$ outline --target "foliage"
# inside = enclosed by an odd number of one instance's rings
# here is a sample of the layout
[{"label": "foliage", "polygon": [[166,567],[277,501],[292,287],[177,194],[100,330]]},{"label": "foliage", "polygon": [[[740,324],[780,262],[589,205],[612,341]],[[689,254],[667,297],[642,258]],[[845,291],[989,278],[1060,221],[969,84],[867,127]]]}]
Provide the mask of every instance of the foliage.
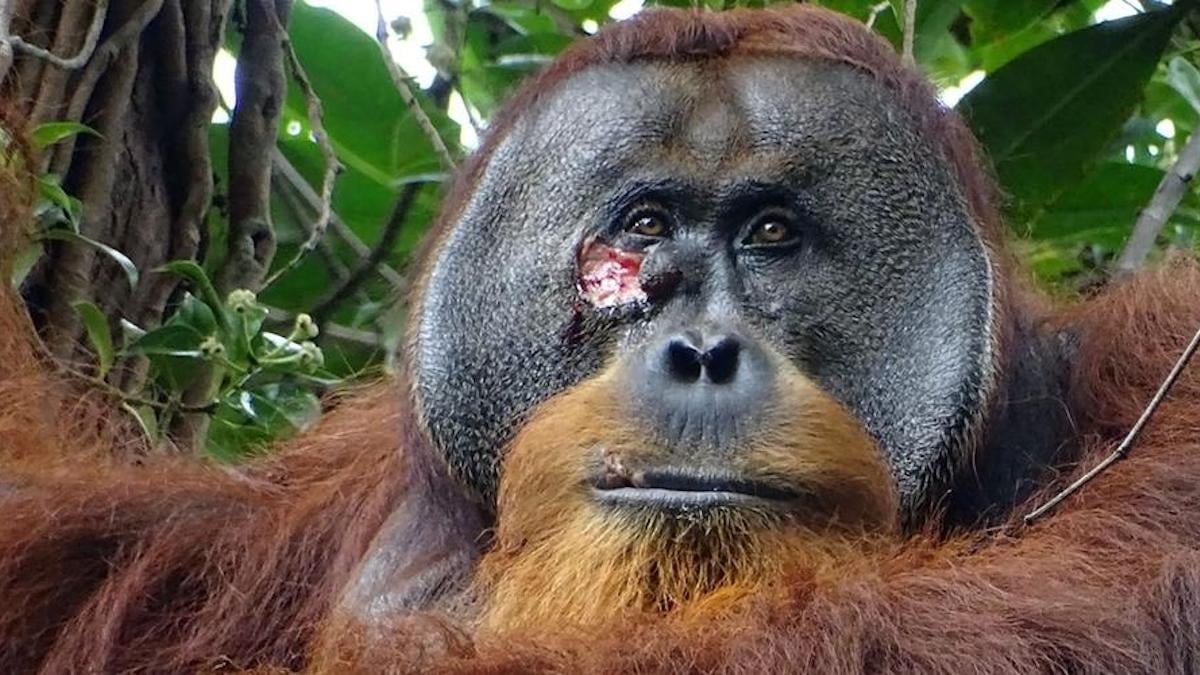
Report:
[{"label": "foliage", "polygon": [[[210,282],[225,261],[228,124],[214,121],[209,134],[218,193],[207,218],[209,245],[202,260],[173,262],[166,269],[185,278],[189,292],[178,294],[161,326],[144,330],[106,314],[82,297],[76,304],[95,358],[92,377],[103,380],[127,358],[148,358],[152,374],[141,389],[121,396],[152,438],[161,438],[175,416],[197,414],[212,417],[205,447],[219,458],[234,458],[263,441],[309,424],[318,413],[317,392],[395,354],[405,315],[393,300],[403,291],[405,266],[433,216],[447,173],[417,115],[397,90],[375,40],[337,13],[296,2],[289,25],[292,48],[324,110],[323,128],[342,166],[332,197],[333,224],[315,251],[269,288],[218,295]],[[1066,291],[1085,287],[1104,272],[1191,130],[1200,111],[1200,74],[1195,65],[1197,17],[1190,0],[1167,5],[1143,1],[1136,16],[1100,22],[1096,12],[1112,8],[1106,0],[919,0],[913,56],[952,104],[967,83],[978,83],[957,104],[991,158],[1006,195],[1009,221],[1037,275]],[[427,20],[434,38],[426,53],[439,74],[424,91],[412,84],[421,109],[455,157],[463,156],[463,127],[483,126],[522,78],[550,61],[567,45],[611,20],[616,0],[427,0],[424,16],[393,22],[393,29],[404,33],[416,18]],[[305,90],[293,77],[283,106],[270,208],[277,241],[276,268],[291,259],[310,236],[326,164],[316,143]],[[43,237],[86,241],[116,262],[134,286],[139,272],[123,254],[87,237],[79,231],[80,205],[51,174],[42,177],[38,211]],[[900,46],[903,0],[826,0],[820,3],[868,22],[881,36]],[[1169,223],[1162,244],[1194,249],[1200,224],[1200,201],[1190,193]],[[770,4],[766,0],[660,0],[659,4],[723,9]],[[34,140],[48,145],[89,129],[74,123],[38,127]],[[237,56],[240,36],[232,29],[224,44]],[[466,113],[453,119],[445,112],[452,97]],[[317,329],[305,312],[312,312],[322,327],[319,349],[313,342]],[[362,285],[346,282],[368,260]],[[121,327],[121,339],[113,339],[110,327]]]}]

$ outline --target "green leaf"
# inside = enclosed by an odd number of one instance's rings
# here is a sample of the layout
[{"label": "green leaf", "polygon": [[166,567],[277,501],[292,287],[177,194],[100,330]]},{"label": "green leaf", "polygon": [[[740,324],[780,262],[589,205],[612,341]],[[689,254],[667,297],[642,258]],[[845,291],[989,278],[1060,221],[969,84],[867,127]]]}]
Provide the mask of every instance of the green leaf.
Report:
[{"label": "green leaf", "polygon": [[133,406],[128,403],[122,403],[121,407],[132,416],[134,417],[142,431],[150,443],[153,444],[159,440],[159,429],[156,415],[154,410],[148,406]]},{"label": "green leaf", "polygon": [[1052,11],[1058,3],[1057,0],[971,0],[965,0],[963,9],[971,19],[970,30],[973,37],[977,42],[984,44],[999,40],[1022,30]]},{"label": "green leaf", "polygon": [[72,230],[64,229],[52,229],[41,232],[40,238],[86,244],[99,250],[119,265],[124,273],[131,288],[136,288],[139,280],[139,273],[137,267],[129,258],[119,251],[111,247]]},{"label": "green leaf", "polygon": [[206,444],[206,452],[223,461],[235,461],[243,458],[270,442],[309,428],[320,416],[320,401],[311,391],[288,383],[274,383],[253,391],[243,390],[232,392],[222,397],[213,418]]},{"label": "green leaf", "polygon": [[178,357],[200,358],[199,347],[205,337],[194,328],[177,323],[169,323],[147,332],[129,346],[129,351],[147,355],[158,355]]},{"label": "green leaf", "polygon": [[114,349],[107,317],[96,305],[88,301],[80,300],[71,304],[79,314],[84,324],[89,339],[98,359],[98,375],[101,379],[106,376],[114,363]]},{"label": "green leaf", "polygon": [[237,363],[244,363],[253,351],[256,336],[258,335],[268,314],[267,308],[261,305],[239,312],[227,311],[231,327],[230,359]]},{"label": "green leaf", "polygon": [[128,350],[131,345],[145,335],[147,331],[124,318],[119,319],[119,326],[121,330],[123,349]]},{"label": "green leaf", "polygon": [[38,177],[38,186],[39,196],[41,203],[35,209],[35,216],[41,216],[48,211],[53,212],[53,208],[59,209],[51,219],[69,225],[70,229],[77,232],[83,204],[76,198],[68,194],[61,186],[58,177],[51,174],[45,174]]},{"label": "green leaf", "polygon": [[[964,0],[922,0],[917,3],[915,19],[915,34],[913,38],[913,46],[914,56],[919,63],[926,63],[937,52],[944,49],[946,40],[951,38],[947,30],[959,16]],[[891,10],[877,15],[875,29],[898,48],[902,43],[904,7],[904,0],[891,0]]]},{"label": "green leaf", "polygon": [[[555,5],[563,9],[570,11],[576,11],[584,9],[591,4],[591,0],[552,0]],[[716,0],[722,6],[723,8],[723,0]]]},{"label": "green leaf", "polygon": [[1181,56],[1176,56],[1170,60],[1167,71],[1167,81],[1173,89],[1189,102],[1196,112],[1200,112],[1200,71],[1189,61]]},{"label": "green leaf", "polygon": [[[1060,195],[1030,224],[1030,238],[1021,242],[1021,258],[1044,280],[1053,282],[1080,272],[1086,268],[1083,260],[1100,258],[1119,252],[1141,210],[1150,199],[1165,173],[1156,167],[1120,162],[1107,162],[1102,164],[1086,178]],[[1193,236],[1200,228],[1197,207],[1200,203],[1200,195],[1189,193],[1171,218],[1172,230],[1181,240]]]},{"label": "green leaf", "polygon": [[202,267],[194,261],[188,260],[178,260],[169,262],[160,267],[158,271],[171,272],[184,278],[190,282],[195,290],[199,292],[200,296],[212,311],[216,322],[224,328],[223,313],[222,311],[224,304],[215,287]]},{"label": "green leaf", "polygon": [[125,351],[148,356],[156,375],[174,394],[182,393],[208,365],[199,348],[205,337],[193,328],[179,323],[172,323],[173,318],[159,328],[148,331],[129,345]]},{"label": "green leaf", "polygon": [[211,335],[218,329],[215,313],[206,303],[189,293],[185,293],[183,300],[172,316],[172,322],[192,328],[202,335]]},{"label": "green leaf", "polygon": [[20,287],[30,272],[44,253],[44,245],[38,241],[33,241],[20,249],[13,257],[11,264],[10,287],[15,289]]},{"label": "green leaf", "polygon": [[1065,241],[1077,242],[1086,240],[1098,230],[1115,229],[1128,232],[1141,209],[1149,199],[1162,176],[1162,171],[1151,167],[1124,163],[1111,162],[1102,164],[1090,177],[1063,193],[1030,223],[1029,236],[1036,240]]},{"label": "green leaf", "polygon": [[31,139],[36,147],[45,148],[73,135],[80,134],[87,134],[103,138],[98,132],[85,124],[74,122],[49,122],[36,126],[31,135]]},{"label": "green leaf", "polygon": [[1027,217],[1083,176],[1088,166],[1095,163],[1138,103],[1181,13],[1175,9],[1149,13],[1097,25],[1059,37],[1022,54],[992,74],[962,100],[959,107],[992,158],[1003,188],[1014,197],[1014,210],[1019,220]]},{"label": "green leaf", "polygon": [[[292,11],[289,32],[298,57],[323,105],[325,127],[340,160],[384,184],[388,184],[406,175],[441,170],[440,162],[428,137],[424,134],[398,92],[380,55],[379,47],[373,38],[333,11],[297,2]],[[458,126],[432,104],[414,82],[411,88],[444,141],[454,151],[457,145]],[[297,119],[306,119],[306,100],[295,84],[289,88],[286,104],[289,114]],[[328,49],[329,44],[336,44],[338,49]]]}]

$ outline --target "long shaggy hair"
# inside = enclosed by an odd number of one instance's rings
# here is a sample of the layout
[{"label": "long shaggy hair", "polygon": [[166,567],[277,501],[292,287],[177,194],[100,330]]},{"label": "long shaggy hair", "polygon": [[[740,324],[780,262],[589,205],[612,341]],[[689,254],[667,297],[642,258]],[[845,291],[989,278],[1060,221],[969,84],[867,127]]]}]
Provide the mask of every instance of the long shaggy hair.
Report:
[{"label": "long shaggy hair", "polygon": [[[60,378],[34,347],[18,302],[0,296],[0,669],[6,672],[189,672],[246,668],[331,672],[747,672],[896,673],[1197,672],[1200,637],[1200,376],[1185,372],[1132,453],[1032,528],[1022,526],[1019,516],[1117,445],[1200,320],[1200,268],[1178,261],[1081,303],[1034,317],[1051,329],[1070,329],[1079,339],[1068,401],[1080,456],[999,528],[945,535],[890,535],[878,513],[889,503],[868,453],[831,459],[831,480],[858,472],[863,536],[827,536],[810,548],[763,538],[757,551],[718,551],[741,565],[722,569],[686,566],[661,548],[614,551],[612,531],[595,532],[599,559],[573,525],[587,519],[578,500],[539,483],[539,472],[573,471],[556,459],[540,464],[534,448],[562,445],[546,430],[586,427],[572,398],[604,395],[603,388],[575,390],[550,404],[509,458],[494,545],[459,603],[428,612],[367,617],[344,611],[338,600],[384,524],[400,516],[413,522],[410,558],[419,562],[455,547],[468,551],[485,543],[480,515],[451,480],[414,418],[400,382],[344,395],[316,429],[250,466],[228,469],[175,458],[126,459],[131,434],[106,401]],[[993,187],[960,120],[938,104],[928,86],[864,28],[820,9],[798,6],[780,10],[715,14],[663,11],[644,14],[580,44],[535,79],[494,122],[490,138],[454,184],[431,246],[435,251],[494,145],[516,118],[564,78],[593,64],[614,60],[715,57],[733,53],[785,53],[849,63],[875,76],[912,110],[929,140],[953,165],[978,224],[993,247],[1003,247]],[[629,555],[670,563],[667,586],[647,586],[644,565],[622,566]],[[1049,305],[1023,294],[1010,302],[1011,312]],[[555,542],[540,541],[522,523],[563,533]],[[539,608],[538,583],[562,597]],[[600,605],[599,616],[563,615],[589,603]],[[13,189],[0,200],[17,205],[25,193]],[[564,509],[526,498],[539,492]],[[579,628],[563,618],[602,623]],[[612,566],[586,574],[597,560]]]},{"label": "long shaggy hair", "polygon": [[[1135,279],[1066,312],[1061,319],[1083,334],[1070,405],[1083,449],[1079,461],[1018,508],[1006,523],[986,531],[869,539],[866,546],[832,551],[812,566],[784,558],[777,582],[748,595],[722,596],[684,613],[627,612],[599,628],[570,626],[570,616],[478,630],[475,624],[436,615],[409,617],[380,629],[339,622],[337,647],[324,642],[312,666],[318,672],[575,673],[781,672],[860,673],[1190,673],[1200,666],[1200,376],[1185,372],[1130,456],[1094,480],[1044,520],[1026,528],[1020,518],[1112,450],[1134,422],[1200,321],[1200,269],[1192,262],[1178,262]],[[605,599],[584,581],[575,602],[585,606]],[[547,596],[567,591],[545,588]]]},{"label": "long shaggy hair", "polygon": [[506,453],[494,546],[481,562],[476,591],[484,600],[484,625],[490,632],[504,633],[559,624],[596,626],[622,617],[628,608],[654,612],[681,610],[693,616],[721,611],[729,603],[778,582],[789,568],[811,568],[832,559],[832,553],[864,544],[872,533],[892,533],[899,508],[888,469],[870,438],[847,410],[798,373],[789,373],[776,387],[773,410],[766,410],[758,430],[743,443],[741,474],[773,476],[785,485],[800,486],[818,503],[807,503],[805,513],[821,513],[820,522],[805,522],[804,517],[744,507],[668,517],[658,511],[607,514],[589,495],[587,459],[600,447],[613,464],[667,456],[631,420],[619,387],[607,372],[542,405]]}]

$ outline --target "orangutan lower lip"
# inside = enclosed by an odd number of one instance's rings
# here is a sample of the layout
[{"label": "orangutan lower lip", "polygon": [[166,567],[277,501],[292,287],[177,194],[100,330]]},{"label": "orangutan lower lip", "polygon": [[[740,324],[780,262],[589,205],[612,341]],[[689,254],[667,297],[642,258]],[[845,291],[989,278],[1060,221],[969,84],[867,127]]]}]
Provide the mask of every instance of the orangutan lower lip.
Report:
[{"label": "orangutan lower lip", "polygon": [[619,505],[666,507],[690,507],[744,504],[767,501],[791,501],[798,497],[795,492],[757,481],[726,475],[687,472],[675,469],[637,471],[626,475],[609,472],[591,482],[595,495],[603,503]]},{"label": "orangutan lower lip", "polygon": [[763,500],[751,495],[738,492],[722,491],[692,491],[657,488],[634,488],[627,487],[612,489],[596,489],[595,493],[599,501],[605,504],[625,506],[639,506],[670,509],[672,508],[705,507],[756,503]]}]

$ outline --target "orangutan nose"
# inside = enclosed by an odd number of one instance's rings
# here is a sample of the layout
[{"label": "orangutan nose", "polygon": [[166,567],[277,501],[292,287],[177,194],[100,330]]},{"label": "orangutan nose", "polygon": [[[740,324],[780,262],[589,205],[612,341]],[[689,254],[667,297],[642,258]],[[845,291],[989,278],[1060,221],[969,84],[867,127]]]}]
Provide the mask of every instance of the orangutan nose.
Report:
[{"label": "orangutan nose", "polygon": [[733,381],[738,371],[741,342],[735,335],[719,334],[705,340],[698,331],[688,331],[676,335],[668,339],[663,350],[663,359],[666,373],[677,382],[683,384],[697,383],[702,380],[717,385],[727,384]]},{"label": "orangutan nose", "polygon": [[743,332],[730,328],[705,326],[673,331],[645,346],[641,358],[632,359],[627,374],[637,410],[665,441],[693,446],[731,447],[739,441],[739,429],[750,428],[746,418],[767,408],[774,387],[775,367],[762,346]]}]

